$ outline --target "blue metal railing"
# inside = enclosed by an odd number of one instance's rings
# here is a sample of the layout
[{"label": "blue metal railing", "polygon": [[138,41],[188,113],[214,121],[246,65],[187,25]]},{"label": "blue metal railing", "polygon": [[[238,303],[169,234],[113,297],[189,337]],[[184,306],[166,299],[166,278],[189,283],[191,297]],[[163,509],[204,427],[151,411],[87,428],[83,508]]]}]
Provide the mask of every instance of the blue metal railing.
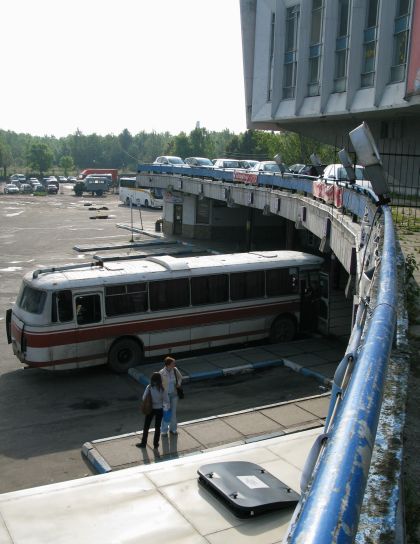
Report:
[{"label": "blue metal railing", "polygon": [[385,222],[383,249],[377,301],[367,325],[366,335],[349,383],[328,435],[327,440],[314,471],[312,483],[300,506],[300,510],[289,533],[288,542],[311,544],[336,543],[345,544],[353,542],[357,531],[359,518],[371,460],[382,401],[387,368],[393,341],[397,307],[396,280],[396,245],[391,213],[386,205],[383,209]]}]

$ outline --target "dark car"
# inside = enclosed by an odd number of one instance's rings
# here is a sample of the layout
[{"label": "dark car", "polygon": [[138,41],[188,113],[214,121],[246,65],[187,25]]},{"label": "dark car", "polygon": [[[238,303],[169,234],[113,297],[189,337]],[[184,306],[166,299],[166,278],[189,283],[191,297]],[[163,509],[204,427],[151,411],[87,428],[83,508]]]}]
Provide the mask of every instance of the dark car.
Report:
[{"label": "dark car", "polygon": [[202,157],[189,157],[185,159],[185,163],[190,166],[213,168],[214,167],[212,162],[210,159]]},{"label": "dark car", "polygon": [[47,186],[47,190],[48,194],[56,194],[58,193],[58,189],[56,185],[57,184],[51,183],[50,182]]}]

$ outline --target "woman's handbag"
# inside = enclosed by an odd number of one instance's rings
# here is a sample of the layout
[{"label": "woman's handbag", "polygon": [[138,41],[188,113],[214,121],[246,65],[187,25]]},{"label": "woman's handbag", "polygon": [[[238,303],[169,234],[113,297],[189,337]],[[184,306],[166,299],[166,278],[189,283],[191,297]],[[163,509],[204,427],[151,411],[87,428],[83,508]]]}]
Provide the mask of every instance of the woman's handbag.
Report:
[{"label": "woman's handbag", "polygon": [[174,370],[176,385],[176,391],[179,399],[184,399],[184,391],[182,387],[183,386],[178,386],[177,370],[175,368]]},{"label": "woman's handbag", "polygon": [[141,410],[144,415],[149,415],[151,414],[153,409],[152,402],[152,398],[150,388],[144,399],[142,399],[141,406]]},{"label": "woman's handbag", "polygon": [[184,399],[184,391],[182,387],[180,385],[179,388],[178,386],[176,390],[177,392],[178,398],[180,399]]}]

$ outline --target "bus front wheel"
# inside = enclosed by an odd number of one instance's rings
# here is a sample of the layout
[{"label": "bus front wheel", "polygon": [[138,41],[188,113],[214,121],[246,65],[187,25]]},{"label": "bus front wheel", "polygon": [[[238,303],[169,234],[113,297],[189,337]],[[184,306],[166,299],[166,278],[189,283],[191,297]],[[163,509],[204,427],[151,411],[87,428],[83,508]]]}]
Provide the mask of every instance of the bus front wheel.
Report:
[{"label": "bus front wheel", "polygon": [[293,340],[296,334],[296,323],[292,317],[282,316],[275,319],[271,327],[270,332],[270,342],[272,343],[287,342]]},{"label": "bus front wheel", "polygon": [[115,342],[109,351],[108,360],[109,367],[116,373],[124,373],[128,371],[128,369],[140,364],[142,357],[142,351],[141,347],[134,339],[128,338],[124,338]]}]

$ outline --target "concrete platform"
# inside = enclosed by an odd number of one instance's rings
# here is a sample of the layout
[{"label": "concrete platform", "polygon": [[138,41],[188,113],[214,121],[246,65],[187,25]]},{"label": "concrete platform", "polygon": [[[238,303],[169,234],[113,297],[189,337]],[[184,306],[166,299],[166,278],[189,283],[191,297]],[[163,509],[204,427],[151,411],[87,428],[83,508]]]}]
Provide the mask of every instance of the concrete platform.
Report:
[{"label": "concrete platform", "polygon": [[[330,392],[317,396],[264,406],[255,407],[239,412],[223,414],[208,418],[180,423],[178,427],[178,435],[170,435],[161,438],[159,450],[155,450],[148,446],[144,451],[134,445],[140,441],[142,432],[138,432],[86,442],[81,450],[97,473],[105,473],[141,464],[146,464],[203,452],[217,448],[247,443],[298,432],[304,430],[323,427],[328,411]],[[338,364],[343,356],[344,346],[335,340],[329,339],[293,342],[287,345],[267,345],[181,359],[177,359],[177,365],[186,380],[202,380],[239,373],[249,372],[269,366],[284,366],[308,376],[315,377],[329,389],[330,381]],[[158,362],[131,369],[130,375],[142,385],[148,384],[151,374],[162,367],[162,363]],[[279,354],[289,354],[287,358]]]},{"label": "concrete platform", "polygon": [[318,396],[275,405],[266,406],[236,413],[220,415],[210,418],[182,423],[178,425],[178,434],[163,437],[158,451],[149,446],[145,449],[139,449],[134,445],[141,440],[141,432],[97,440],[84,444],[82,451],[97,473],[105,473],[133,466],[161,461],[223,447],[239,445],[324,426],[331,394],[326,393]]}]

